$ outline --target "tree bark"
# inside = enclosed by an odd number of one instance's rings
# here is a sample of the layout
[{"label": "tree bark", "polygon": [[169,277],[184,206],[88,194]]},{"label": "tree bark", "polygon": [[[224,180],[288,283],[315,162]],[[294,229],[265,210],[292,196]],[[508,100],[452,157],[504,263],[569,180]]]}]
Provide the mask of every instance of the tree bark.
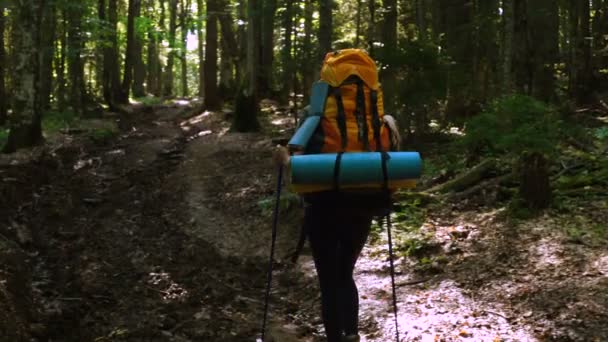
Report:
[{"label": "tree bark", "polygon": [[319,0],[319,32],[318,37],[320,50],[319,51],[319,61],[323,61],[325,54],[332,51],[333,23],[333,0]]},{"label": "tree bark", "polygon": [[127,98],[121,102],[127,103],[129,97],[133,79],[133,72],[134,66],[138,53],[136,49],[135,36],[136,35],[135,28],[135,20],[139,15],[141,8],[141,0],[129,0],[128,3],[127,28],[127,41],[125,57],[122,87],[121,93]]},{"label": "tree bark", "polygon": [[[157,96],[161,96],[159,85],[159,63],[160,65],[158,48],[159,32],[154,27],[150,27],[147,34],[148,38],[147,55],[147,80],[146,82],[147,92]],[[154,5],[155,1],[153,0],[147,0],[147,12],[148,17],[152,17],[152,13],[155,9]]]},{"label": "tree bark", "polygon": [[84,64],[81,57],[82,51],[84,47],[84,41],[81,28],[82,24],[83,7],[81,3],[76,2],[69,4],[67,8],[68,25],[67,57],[69,81],[69,87],[68,102],[73,111],[80,115],[85,114],[86,100],[86,90],[84,74]]},{"label": "tree bark", "polygon": [[188,87],[187,48],[187,40],[189,25],[188,20],[188,15],[190,7],[190,1],[181,0],[180,2],[181,6],[180,11],[181,41],[180,61],[181,67],[181,88],[183,97],[188,97],[190,93]]},{"label": "tree bark", "polygon": [[292,66],[293,62],[292,51],[292,42],[293,20],[293,6],[292,1],[287,1],[285,10],[283,14],[283,25],[284,35],[282,53],[282,61],[283,69],[281,93],[281,102],[288,103],[292,84]]},{"label": "tree bark", "polygon": [[229,3],[225,1],[221,1],[222,14],[217,18],[221,29],[221,47],[220,82],[220,92],[222,99],[232,99],[235,93],[234,84],[235,77],[233,72],[239,67],[238,62],[238,46],[233,25],[234,21],[230,11]]},{"label": "tree bark", "polygon": [[221,105],[218,90],[217,78],[218,62],[218,29],[217,10],[218,12],[217,0],[207,0],[206,40],[205,59],[204,71],[205,75],[205,90],[204,103],[206,108],[213,110],[219,109]]},{"label": "tree bark", "polygon": [[277,7],[277,0],[258,0],[256,7],[256,12],[258,7],[262,8],[263,14],[261,20],[261,32],[256,32],[257,36],[261,34],[260,57],[260,71],[258,74],[258,92],[261,97],[272,97],[273,90],[272,87],[274,55],[274,24]]},{"label": "tree bark", "polygon": [[46,6],[46,10],[42,12],[40,36],[40,44],[39,51],[40,57],[39,61],[40,65],[39,88],[40,86],[39,96],[40,110],[44,112],[49,110],[53,84],[53,62],[54,52],[55,30],[55,24],[56,20],[55,15],[55,4],[51,2]]},{"label": "tree bark", "polygon": [[57,103],[57,107],[59,111],[63,111],[66,109],[67,105],[66,75],[65,68],[67,57],[67,35],[68,27],[66,13],[59,12],[61,15],[61,30],[57,44],[60,45],[58,51],[58,55],[56,59],[55,67],[57,76],[56,81],[57,86],[55,92],[55,96]]},{"label": "tree bark", "polygon": [[520,159],[521,174],[520,195],[523,200],[529,209],[538,210],[546,208],[551,204],[551,189],[549,180],[548,163],[546,158],[540,153],[525,153]]},{"label": "tree bark", "polygon": [[11,153],[20,148],[29,147],[39,144],[43,141],[41,129],[41,116],[38,98],[39,58],[37,50],[39,42],[40,18],[44,5],[42,1],[28,0],[14,0],[12,11],[12,37],[11,41],[14,47],[14,51],[12,64],[14,72],[18,77],[13,77],[12,90],[12,113],[8,120],[10,129],[8,139],[3,149],[4,153]]},{"label": "tree bark", "polygon": [[174,95],[173,87],[174,85],[174,68],[175,60],[177,49],[176,43],[177,23],[177,16],[178,0],[169,0],[169,33],[168,35],[169,51],[167,59],[167,64],[165,69],[163,87],[163,96],[169,97]]},{"label": "tree bark", "polygon": [[386,63],[381,72],[384,96],[384,111],[390,114],[394,114],[396,110],[396,105],[395,101],[396,97],[396,71],[393,66],[393,55],[397,49],[397,0],[384,0],[383,3],[384,7],[383,36],[384,47],[382,49],[383,58]]},{"label": "tree bark", "polygon": [[247,5],[247,19],[248,24],[247,29],[247,73],[245,77],[245,81],[240,85],[235,102],[235,114],[231,129],[241,132],[246,132],[259,130],[258,114],[259,110],[258,79],[258,72],[257,68],[260,57],[260,39],[261,17],[258,15],[260,8],[258,0],[248,0]]},{"label": "tree bark", "polygon": [[6,88],[5,81],[5,74],[6,58],[4,37],[5,31],[5,13],[3,5],[0,5],[0,127],[6,123],[7,117],[8,108]]},{"label": "tree bark", "polygon": [[239,0],[238,13],[237,15],[239,23],[236,34],[237,38],[236,37],[238,47],[237,51],[237,63],[235,72],[236,84],[240,85],[244,83],[246,75],[247,51],[247,25],[243,24],[247,22],[247,5],[246,0]]},{"label": "tree bark", "polygon": [[313,27],[313,0],[305,0],[304,11],[304,36],[302,44],[302,56],[303,64],[302,68],[303,74],[303,85],[304,103],[308,103],[310,96],[310,90],[314,81],[314,56],[312,44],[311,40]]},{"label": "tree bark", "polygon": [[416,10],[416,27],[417,25],[419,39],[423,40],[423,41],[427,39],[427,30],[426,11],[425,0],[415,0]]},{"label": "tree bark", "polygon": [[503,30],[502,59],[502,83],[501,87],[504,94],[511,94],[513,90],[512,69],[513,71],[513,50],[514,28],[514,0],[503,0]]},{"label": "tree bark", "polygon": [[589,37],[591,36],[590,27],[590,5],[588,1],[584,1],[570,0],[570,19],[571,43],[570,80],[570,89],[571,95],[578,104],[582,104],[589,103],[592,98],[593,89],[590,88],[592,81],[591,56],[591,46]]},{"label": "tree bark", "polygon": [[368,43],[368,49],[370,56],[375,57],[375,48],[374,44],[376,40],[376,4],[375,0],[368,0],[368,6],[370,14],[370,19],[368,27],[367,37]]},{"label": "tree bark", "polygon": [[[146,77],[146,67],[143,60],[143,47],[142,32],[135,28],[133,36],[133,50],[132,54],[133,66],[133,78],[132,91],[134,97],[141,97],[145,96],[145,89],[144,85]],[[141,15],[142,0],[133,0],[137,2],[134,11],[135,18],[133,23],[136,24]]]},{"label": "tree bark", "polygon": [[[105,43],[104,56],[104,98],[111,110],[117,110],[118,105],[126,103],[127,98],[122,93],[120,81],[119,61],[118,57],[117,26],[118,13],[117,0],[109,0],[108,7],[107,18],[105,12],[105,5],[100,7],[100,11],[99,15],[100,19],[105,25],[105,31],[104,38]],[[100,0],[100,4],[104,2],[104,0]]]},{"label": "tree bark", "polygon": [[198,56],[199,60],[198,69],[198,75],[199,83],[198,96],[202,98],[205,94],[204,89],[205,78],[204,77],[204,59],[205,61],[204,52],[204,40],[203,31],[204,21],[203,19],[205,14],[204,11],[204,4],[203,0],[197,0],[197,8],[198,12],[197,25],[198,47]]}]

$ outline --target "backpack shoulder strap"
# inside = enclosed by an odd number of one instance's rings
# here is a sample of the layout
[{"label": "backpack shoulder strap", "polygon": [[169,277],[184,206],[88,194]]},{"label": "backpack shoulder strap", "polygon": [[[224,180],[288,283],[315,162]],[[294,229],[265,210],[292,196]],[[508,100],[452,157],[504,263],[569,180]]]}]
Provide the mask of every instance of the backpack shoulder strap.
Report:
[{"label": "backpack shoulder strap", "polygon": [[318,81],[313,84],[311,92],[310,105],[310,109],[309,114],[313,116],[323,116],[325,108],[326,101],[330,88],[329,84],[323,81]]}]

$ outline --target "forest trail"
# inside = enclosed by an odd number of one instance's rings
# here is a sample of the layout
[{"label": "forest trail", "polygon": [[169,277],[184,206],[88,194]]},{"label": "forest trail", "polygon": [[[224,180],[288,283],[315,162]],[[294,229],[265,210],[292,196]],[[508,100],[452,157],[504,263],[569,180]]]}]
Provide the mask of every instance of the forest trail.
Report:
[{"label": "forest trail", "polygon": [[[274,144],[271,135],[288,136],[292,121],[266,103],[271,134],[240,134],[228,132],[227,113],[200,112],[197,103],[181,103],[138,110],[130,119],[120,121],[121,135],[104,145],[70,143],[52,151],[60,162],[51,166],[48,182],[10,212],[14,231],[31,231],[31,238],[20,241],[31,262],[33,300],[26,330],[40,341],[254,341],[260,330],[270,237],[271,207],[275,179],[269,153]],[[559,216],[545,216],[517,226],[500,217],[503,210],[465,202],[427,210],[421,232],[433,242],[417,248],[418,261],[402,256],[396,260],[401,335],[404,341],[608,341],[608,292],[608,256],[604,247],[566,241],[556,228],[564,222]],[[305,253],[296,267],[284,260],[295,245],[300,211],[293,196],[287,195],[281,217],[276,270],[270,314],[275,335],[288,335],[284,341],[321,341],[318,295],[312,260]],[[361,331],[364,341],[393,341],[394,331],[385,232],[377,229],[358,264],[357,273],[361,299]],[[405,234],[397,222],[396,235]],[[606,211],[597,209],[597,215],[606,215]],[[8,311],[0,307],[0,317]]]}]

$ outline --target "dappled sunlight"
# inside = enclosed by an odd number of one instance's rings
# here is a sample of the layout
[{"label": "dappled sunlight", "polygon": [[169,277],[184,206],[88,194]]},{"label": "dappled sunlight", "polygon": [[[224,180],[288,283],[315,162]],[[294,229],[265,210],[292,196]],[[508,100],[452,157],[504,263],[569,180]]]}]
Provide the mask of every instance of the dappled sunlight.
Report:
[{"label": "dappled sunlight", "polygon": [[562,258],[564,253],[562,245],[553,239],[548,238],[544,238],[534,244],[531,244],[529,248],[530,256],[534,258],[533,262],[538,269],[542,269],[551,266],[558,266],[564,263]]},{"label": "dappled sunlight", "polygon": [[590,269],[589,271],[594,272],[592,271],[599,273],[605,277],[608,277],[608,253],[603,253],[605,254],[600,255],[597,259],[591,262]]},{"label": "dappled sunlight", "polygon": [[202,122],[205,118],[209,116],[212,112],[208,111],[206,111],[202,113],[182,122],[181,123],[180,125],[183,129],[183,127],[188,126],[195,125]]},{"label": "dappled sunlight", "polygon": [[187,290],[177,283],[171,279],[171,275],[166,272],[152,272],[148,274],[147,284],[149,285],[148,288],[157,292],[160,294],[164,302],[183,302],[188,298],[189,294],[188,290]]}]

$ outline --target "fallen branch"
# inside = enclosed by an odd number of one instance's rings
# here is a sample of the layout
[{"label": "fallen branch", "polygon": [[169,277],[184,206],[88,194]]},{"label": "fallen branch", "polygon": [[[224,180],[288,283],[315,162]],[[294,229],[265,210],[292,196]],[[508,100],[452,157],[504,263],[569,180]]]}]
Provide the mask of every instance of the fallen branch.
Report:
[{"label": "fallen branch", "polygon": [[406,286],[416,285],[419,284],[424,283],[428,281],[433,279],[435,277],[428,277],[430,278],[425,278],[416,280],[403,282],[396,284],[397,287]]},{"label": "fallen branch", "polygon": [[493,158],[488,158],[467,172],[458,176],[452,180],[434,187],[427,191],[431,193],[436,192],[440,193],[457,192],[462,191],[475,184],[479,183],[489,172],[495,168],[496,162]]}]

